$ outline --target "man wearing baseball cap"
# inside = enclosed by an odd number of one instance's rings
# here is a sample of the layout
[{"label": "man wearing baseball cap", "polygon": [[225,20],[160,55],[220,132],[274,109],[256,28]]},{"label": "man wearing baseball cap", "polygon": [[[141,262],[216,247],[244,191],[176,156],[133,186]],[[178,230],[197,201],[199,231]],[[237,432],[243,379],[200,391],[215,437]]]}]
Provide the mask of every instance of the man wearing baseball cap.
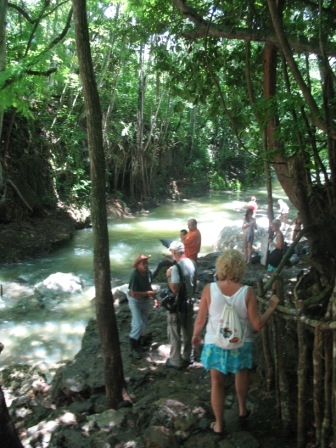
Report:
[{"label": "man wearing baseball cap", "polygon": [[147,327],[150,307],[150,300],[154,298],[154,306],[157,307],[158,303],[155,292],[152,288],[151,283],[152,279],[151,274],[148,268],[148,260],[151,255],[138,255],[133,262],[133,270],[129,284],[128,304],[132,314],[131,327],[131,331],[129,335],[131,354],[136,360],[141,358],[142,345],[143,347],[146,343],[146,336],[145,332]]},{"label": "man wearing baseball cap", "polygon": [[[167,327],[168,339],[170,346],[170,355],[166,362],[166,367],[179,370],[191,364],[192,348],[191,340],[193,331],[193,298],[196,287],[196,263],[192,260],[186,257],[184,244],[180,241],[174,241],[168,246],[176,263],[172,267],[167,270],[167,280],[170,290],[176,295],[184,280],[186,287],[186,300],[183,312],[178,309],[173,313],[167,312]],[[179,270],[177,263],[181,269]],[[180,271],[183,277],[180,276]]]}]

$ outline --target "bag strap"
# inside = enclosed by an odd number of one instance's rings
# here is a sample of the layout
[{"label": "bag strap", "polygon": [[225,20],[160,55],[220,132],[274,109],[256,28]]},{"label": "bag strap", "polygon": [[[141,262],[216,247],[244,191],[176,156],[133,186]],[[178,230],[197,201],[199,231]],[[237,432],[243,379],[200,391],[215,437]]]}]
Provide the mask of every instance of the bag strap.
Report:
[{"label": "bag strap", "polygon": [[[177,267],[180,279],[180,285],[179,290],[177,293],[177,309],[179,310],[183,301],[183,299],[181,295],[179,293],[181,286],[182,285],[184,284],[186,289],[186,284],[182,269],[178,262],[177,264],[176,262],[176,267]],[[187,310],[184,314],[184,317],[183,322],[181,322],[185,327],[186,325],[186,318]]]},{"label": "bag strap", "polygon": [[182,269],[180,265],[178,264],[180,263],[175,263],[176,266],[179,274],[180,280],[180,284],[183,283],[185,283],[185,277],[184,277]]},{"label": "bag strap", "polygon": [[[220,289],[217,284],[217,282],[212,282],[212,284],[217,286],[217,288],[221,294],[225,301],[225,304],[231,306],[235,308],[235,305],[231,303],[228,299],[228,296],[224,295]],[[236,292],[240,291],[245,292],[244,296],[244,300],[248,287],[248,285],[244,285]],[[247,326],[248,317],[246,317],[244,321],[245,323],[244,334],[244,338]],[[222,317],[223,317],[225,306],[223,306],[223,310],[221,316]],[[238,312],[235,309],[236,313]]]},{"label": "bag strap", "polygon": [[[229,302],[227,301],[227,297],[229,300],[232,296],[231,297],[227,296],[226,295],[222,293],[221,289],[218,287],[217,282],[213,282],[211,283],[217,286],[217,288],[226,301],[227,302],[225,303],[230,303],[230,299]],[[234,296],[238,291],[242,291],[241,290],[245,292],[249,286],[247,285],[243,285],[240,289],[236,291],[237,292],[232,295]]]}]

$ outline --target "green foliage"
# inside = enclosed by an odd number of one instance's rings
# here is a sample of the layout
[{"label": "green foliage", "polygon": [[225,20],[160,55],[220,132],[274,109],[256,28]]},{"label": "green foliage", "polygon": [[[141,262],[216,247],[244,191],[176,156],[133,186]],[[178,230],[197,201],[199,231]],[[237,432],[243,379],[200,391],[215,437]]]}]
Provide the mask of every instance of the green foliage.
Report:
[{"label": "green foliage", "polygon": [[214,172],[215,173],[210,174],[209,178],[210,182],[210,188],[215,191],[219,191],[224,190],[226,189],[226,185],[224,180],[218,173]]},{"label": "green foliage", "polygon": [[[308,107],[288,67],[278,70],[278,92],[270,99],[264,99],[263,44],[256,39],[250,43],[249,73],[253,98],[247,88],[247,45],[244,40],[220,39],[209,33],[201,38],[196,37],[199,30],[191,21],[185,20],[173,3],[159,0],[133,0],[116,2],[89,0],[87,4],[92,53],[103,115],[104,144],[110,191],[120,191],[126,196],[130,194],[153,196],[166,192],[171,178],[180,178],[195,184],[199,179],[209,180],[213,189],[231,189],[248,188],[263,181],[265,157],[262,150],[262,133],[268,121],[280,118],[275,137],[282,142],[281,154],[289,158],[303,150],[309,167],[318,172],[320,168],[313,156],[312,135],[315,149],[323,163],[328,164],[328,153],[324,133],[313,128],[307,131]],[[53,44],[64,28],[71,3],[17,2],[25,14],[9,5],[7,21],[8,56],[7,69],[0,74],[0,105],[7,109],[14,107],[18,113],[27,117],[40,127],[44,145],[49,148],[57,192],[63,200],[87,200],[90,190],[90,178],[83,101],[72,27],[58,44]],[[269,32],[270,19],[267,4],[260,2],[223,1],[215,4],[200,0],[188,0],[195,18],[200,17],[219,30],[243,30],[261,38]],[[303,5],[296,3],[287,5],[284,16],[288,33],[292,31],[300,40],[319,37],[319,23],[315,19],[317,10],[313,3]],[[318,105],[323,105],[320,77],[320,61],[303,53],[295,53],[295,60]],[[325,48],[336,40],[331,29],[332,6],[324,5],[321,20]],[[330,107],[336,107],[330,96]],[[267,162],[275,155],[270,153]]]}]

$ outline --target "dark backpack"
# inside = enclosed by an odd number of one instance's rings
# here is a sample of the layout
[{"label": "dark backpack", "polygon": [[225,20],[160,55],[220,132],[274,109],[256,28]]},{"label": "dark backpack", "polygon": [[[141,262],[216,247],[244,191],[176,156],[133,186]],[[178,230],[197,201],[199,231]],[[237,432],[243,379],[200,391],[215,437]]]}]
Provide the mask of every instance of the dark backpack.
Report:
[{"label": "dark backpack", "polygon": [[183,274],[181,266],[177,263],[176,262],[176,266],[178,270],[180,279],[180,284],[179,289],[177,295],[177,311],[181,313],[186,313],[187,311],[187,306],[188,302],[187,295],[187,286],[186,288],[185,278]]},{"label": "dark backpack", "polygon": [[175,296],[169,289],[169,288],[163,291],[162,296],[161,306],[171,313],[171,314],[176,313],[184,313],[185,317],[188,310],[188,306],[187,291],[185,280],[181,267],[178,263],[174,263],[176,266],[180,277],[179,288],[177,293]]}]

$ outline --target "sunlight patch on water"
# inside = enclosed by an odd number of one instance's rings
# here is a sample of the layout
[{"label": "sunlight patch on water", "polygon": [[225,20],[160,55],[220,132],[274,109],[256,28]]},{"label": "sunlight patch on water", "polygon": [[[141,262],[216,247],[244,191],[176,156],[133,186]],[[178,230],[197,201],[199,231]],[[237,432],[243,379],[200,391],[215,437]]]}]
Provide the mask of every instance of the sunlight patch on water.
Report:
[{"label": "sunlight patch on water", "polygon": [[77,256],[92,256],[93,251],[88,249],[82,248],[75,248],[74,250],[74,254]]},{"label": "sunlight patch on water", "polygon": [[56,361],[69,358],[79,351],[81,343],[81,339],[84,333],[87,324],[87,320],[83,320],[74,322],[72,320],[59,323],[51,321],[33,324],[29,322],[19,325],[12,322],[7,324],[3,329],[1,340],[5,347],[2,356],[2,363],[6,364],[13,361],[22,363],[29,362],[33,360]]},{"label": "sunlight patch on water", "polygon": [[108,224],[110,229],[112,228],[116,231],[121,232],[132,232],[133,230],[133,225],[134,225],[133,221],[129,222],[117,222],[117,223],[113,220],[109,220]]}]

